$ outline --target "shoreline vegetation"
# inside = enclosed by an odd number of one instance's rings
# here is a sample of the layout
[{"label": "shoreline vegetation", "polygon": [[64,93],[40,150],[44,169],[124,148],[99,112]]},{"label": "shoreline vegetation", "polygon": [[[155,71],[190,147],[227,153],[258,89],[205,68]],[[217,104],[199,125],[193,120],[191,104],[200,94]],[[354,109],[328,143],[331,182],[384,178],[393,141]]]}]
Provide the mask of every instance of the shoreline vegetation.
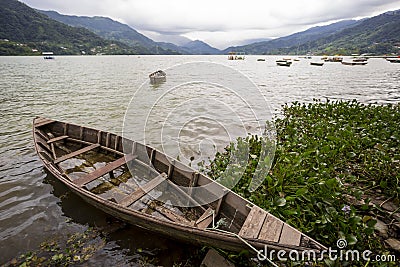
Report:
[{"label": "shoreline vegetation", "polygon": [[[308,104],[295,103],[283,105],[281,117],[276,119],[277,141],[275,157],[271,170],[260,187],[254,192],[250,193],[247,189],[259,160],[261,141],[259,137],[251,136],[241,139],[250,146],[249,164],[243,177],[233,190],[326,246],[337,250],[337,239],[347,240],[347,249],[362,251],[369,250],[375,255],[396,255],[397,262],[376,263],[372,266],[398,266],[400,255],[399,245],[400,215],[399,206],[400,184],[400,105],[384,105],[362,104],[356,101],[325,101],[316,100]],[[223,153],[217,154],[208,171],[210,177],[217,178],[217,174],[226,167],[232,145]],[[327,266],[366,266],[366,262],[339,263],[325,262]]]},{"label": "shoreline vegetation", "polygon": [[[375,255],[396,255],[397,262],[318,262],[307,266],[398,266],[400,255],[400,212],[399,208],[400,196],[400,104],[363,104],[356,101],[343,101],[315,100],[311,103],[295,103],[283,105],[281,114],[274,120],[277,131],[277,140],[275,156],[271,169],[258,189],[250,194],[248,187],[259,159],[261,146],[261,137],[251,136],[240,138],[240,142],[247,142],[250,148],[249,164],[242,178],[233,190],[328,247],[337,248],[337,239],[344,239],[348,242],[346,249],[362,251],[369,250]],[[82,263],[95,252],[84,254],[78,249],[86,246],[81,245],[72,250],[68,247],[63,251],[56,249],[53,255],[45,244],[38,251],[25,253],[9,262],[7,266],[34,266],[45,262],[50,264],[63,265]],[[224,171],[229,161],[229,153],[235,146],[231,144],[224,153],[217,153],[215,158],[205,170],[210,177],[216,179],[221,171]],[[219,251],[239,266],[261,266],[245,252],[235,254]],[[198,262],[204,253],[204,248],[175,266],[187,266],[184,262]],[[98,237],[87,234],[90,238],[85,242],[93,242]],[[299,264],[287,261],[284,266],[294,266]],[[75,251],[71,255],[65,252]],[[153,258],[150,264],[156,264]],[[45,259],[40,255],[48,255]]]}]

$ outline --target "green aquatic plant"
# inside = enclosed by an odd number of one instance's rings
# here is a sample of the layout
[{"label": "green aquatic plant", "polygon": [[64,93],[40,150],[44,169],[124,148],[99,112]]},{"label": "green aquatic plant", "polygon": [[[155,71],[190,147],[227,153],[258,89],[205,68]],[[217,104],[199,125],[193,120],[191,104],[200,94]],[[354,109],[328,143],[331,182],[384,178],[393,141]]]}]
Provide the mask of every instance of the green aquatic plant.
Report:
[{"label": "green aquatic plant", "polygon": [[[278,217],[325,245],[335,248],[337,239],[345,239],[349,249],[368,250],[378,254],[389,253],[374,230],[376,222],[377,207],[369,204],[371,195],[376,194],[381,197],[390,198],[395,204],[399,204],[400,186],[399,182],[400,176],[400,105],[368,105],[353,101],[316,101],[308,104],[294,103],[283,106],[282,113],[275,121],[277,132],[277,141],[275,155],[271,170],[264,173],[264,181],[255,192],[249,192],[249,186],[258,162],[265,160],[260,154],[262,138],[250,135],[237,141],[248,143],[249,151],[248,164],[242,177],[233,190]],[[232,143],[224,153],[218,153],[207,169],[208,175],[215,179],[227,168],[229,155],[234,148]],[[356,205],[349,199],[356,199],[362,205]]]},{"label": "green aquatic plant", "polygon": [[50,240],[43,242],[38,250],[25,253],[10,261],[6,266],[67,266],[81,263],[89,259],[97,251],[103,248],[105,244],[105,240],[99,236],[99,232],[89,227],[85,232],[78,232],[70,235],[66,241]]}]

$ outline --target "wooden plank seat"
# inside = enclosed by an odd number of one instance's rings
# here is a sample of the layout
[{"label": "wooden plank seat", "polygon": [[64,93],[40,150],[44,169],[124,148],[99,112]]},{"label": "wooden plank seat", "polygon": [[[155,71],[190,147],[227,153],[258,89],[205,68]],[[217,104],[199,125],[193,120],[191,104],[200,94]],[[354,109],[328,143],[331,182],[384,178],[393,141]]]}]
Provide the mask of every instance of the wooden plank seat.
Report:
[{"label": "wooden plank seat", "polygon": [[298,230],[287,224],[284,224],[282,230],[281,235],[279,241],[280,244],[285,244],[289,245],[298,246],[300,245],[301,239],[302,234]]},{"label": "wooden plank seat", "polygon": [[291,226],[285,223],[281,220],[270,214],[264,210],[256,206],[253,206],[246,219],[239,233],[239,235],[245,238],[259,239],[278,243],[284,245],[299,246],[301,241],[302,234],[297,230]]},{"label": "wooden plank seat", "polygon": [[72,152],[68,154],[62,156],[54,160],[54,164],[57,164],[68,159],[75,157],[81,154],[85,153],[89,151],[97,148],[100,147],[100,144],[96,144],[98,143],[87,146],[83,148]]},{"label": "wooden plank seat", "polygon": [[282,221],[278,219],[274,216],[270,214],[268,214],[265,220],[261,230],[259,236],[260,239],[274,242],[279,242],[280,237],[282,230],[283,225],[284,225],[283,221]]},{"label": "wooden plank seat", "polygon": [[90,173],[73,181],[75,184],[81,187],[92,181],[93,181],[108,173],[110,173],[114,170],[131,161],[138,157],[137,156],[132,154],[128,154],[116,160]]},{"label": "wooden plank seat", "polygon": [[48,144],[59,141],[63,140],[69,137],[70,136],[64,135],[63,136],[59,136],[51,139],[47,141]]},{"label": "wooden plank seat", "polygon": [[159,185],[168,178],[166,174],[162,173],[156,177],[130,194],[128,195],[124,198],[117,204],[119,204],[125,207],[129,206],[141,198],[149,192]]},{"label": "wooden plank seat", "polygon": [[253,206],[246,219],[239,233],[239,236],[241,236],[245,238],[257,238],[262,227],[265,219],[267,215],[267,212],[257,206]]}]

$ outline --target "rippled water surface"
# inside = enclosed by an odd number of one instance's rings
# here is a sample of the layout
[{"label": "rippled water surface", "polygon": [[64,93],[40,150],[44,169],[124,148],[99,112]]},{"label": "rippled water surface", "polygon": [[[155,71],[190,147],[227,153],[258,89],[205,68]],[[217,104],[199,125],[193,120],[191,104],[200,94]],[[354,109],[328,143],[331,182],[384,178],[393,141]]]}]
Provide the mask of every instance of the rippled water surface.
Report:
[{"label": "rippled water surface", "polygon": [[[177,64],[196,61],[215,62],[224,64],[247,75],[260,89],[273,113],[279,113],[281,104],[294,101],[310,101],[314,98],[355,99],[365,103],[396,103],[400,101],[400,64],[391,64],[382,59],[370,59],[366,66],[346,66],[336,63],[325,63],[324,67],[309,66],[309,60],[302,59],[289,68],[276,66],[275,61],[279,57],[266,57],[266,62],[258,62],[256,56],[249,56],[243,61],[228,61],[226,56],[121,56],[59,57],[53,60],[44,60],[40,57],[0,57],[0,122],[1,126],[0,143],[0,265],[23,252],[36,249],[40,243],[51,238],[65,239],[70,233],[83,231],[88,226],[105,227],[114,224],[111,218],[93,209],[71,194],[51,176],[46,173],[34,150],[31,132],[32,119],[36,116],[43,116],[118,133],[122,132],[124,115],[134,93],[140,88],[149,90],[142,97],[146,100],[137,105],[138,114],[148,108],[147,103],[154,103],[154,92],[168,85],[168,81],[160,87],[147,84],[147,75],[157,69],[167,69]],[[122,265],[136,262],[141,256],[134,251],[147,251],[147,257],[157,257],[160,264],[168,264],[183,257],[181,252],[191,248],[133,227],[126,227],[114,231],[107,236],[107,245],[91,259],[91,264],[104,263]],[[192,142],[197,138],[201,147],[201,139],[213,146],[213,139],[223,143],[229,131],[219,124],[232,119],[233,115],[213,103],[209,105],[213,110],[201,109],[201,104],[195,102],[199,109],[183,109],[182,113],[192,119],[181,122],[186,126],[176,136],[186,142]],[[182,76],[196,78],[196,68],[182,70]],[[163,123],[148,125],[149,134],[157,133]],[[165,105],[180,107],[180,102],[170,97]],[[221,81],[236,83],[234,78],[228,75],[221,75]],[[217,114],[219,120],[210,120],[198,114]],[[207,88],[196,90],[196,95],[211,95]],[[174,124],[169,121],[169,127],[174,131]],[[246,98],[251,100],[253,94],[247,94]],[[210,153],[216,152],[210,148]]]}]

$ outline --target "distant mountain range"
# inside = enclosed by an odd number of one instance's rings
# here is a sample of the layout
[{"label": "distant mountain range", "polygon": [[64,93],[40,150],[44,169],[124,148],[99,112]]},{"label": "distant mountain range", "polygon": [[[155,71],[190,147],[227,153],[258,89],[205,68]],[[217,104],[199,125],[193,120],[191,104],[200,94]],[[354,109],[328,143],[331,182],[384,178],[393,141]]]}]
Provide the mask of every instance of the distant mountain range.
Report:
[{"label": "distant mountain range", "polygon": [[105,17],[66,16],[53,11],[35,10],[16,0],[0,0],[0,55],[9,55],[36,54],[42,51],[52,51],[58,54],[195,54],[226,54],[231,51],[238,51],[250,54],[304,54],[308,53],[321,54],[337,54],[368,53],[385,54],[398,52],[400,44],[400,11],[387,12],[377,16],[357,21],[353,20],[342,21],[325,26],[314,27],[302,32],[271,40],[265,38],[243,41],[243,43],[253,42],[252,43],[240,46],[230,47],[222,51],[215,48],[199,40],[191,41],[182,45],[164,42],[156,42],[127,25]]},{"label": "distant mountain range", "polygon": [[241,51],[245,52],[249,54],[273,54],[280,50],[278,49],[287,48],[296,49],[300,45],[315,40],[332,35],[345,29],[355,25],[359,22],[355,20],[345,20],[325,26],[321,26],[313,27],[304,31],[300,32],[287,36],[267,41],[257,42],[247,45],[234,47],[230,47],[224,50],[225,53],[232,51]]},{"label": "distant mountain range", "polygon": [[130,45],[136,45],[146,47],[149,51],[149,53],[156,54],[219,54],[221,51],[208,45],[208,44],[198,40],[189,42],[181,46],[170,43],[160,42],[155,42],[149,38],[138,32],[127,25],[113,20],[109,18],[103,17],[69,16],[60,14],[54,11],[47,11],[37,10],[53,19],[71,26],[85,28],[93,32],[106,39],[115,40]]},{"label": "distant mountain range", "polygon": [[149,38],[141,34],[127,25],[118,22],[106,17],[101,17],[97,16],[93,17],[81,16],[72,16],[59,14],[59,12],[51,11],[36,10],[54,20],[75,27],[82,27],[100,36],[105,39],[113,40],[121,42],[131,46],[141,46],[145,52],[145,54],[180,54],[181,52],[177,46],[165,47],[155,42]]},{"label": "distant mountain range", "polygon": [[[396,53],[400,54],[400,10],[388,12],[374,17],[362,20],[352,26],[330,35],[304,43],[298,47],[298,52],[303,53],[310,50],[316,53],[323,54],[361,54],[365,53],[378,54],[385,54]],[[282,53],[289,52],[291,49],[286,49],[279,51]]]},{"label": "distant mountain range", "polygon": [[400,52],[400,10],[388,12],[374,17],[356,21],[352,20],[342,21],[325,26],[314,27],[302,32],[264,42],[259,42],[243,46],[235,47],[231,47],[224,50],[224,54],[230,51],[242,51],[251,54],[305,54],[309,53],[318,54],[341,54],[345,55],[369,53],[374,54],[388,54]]}]

